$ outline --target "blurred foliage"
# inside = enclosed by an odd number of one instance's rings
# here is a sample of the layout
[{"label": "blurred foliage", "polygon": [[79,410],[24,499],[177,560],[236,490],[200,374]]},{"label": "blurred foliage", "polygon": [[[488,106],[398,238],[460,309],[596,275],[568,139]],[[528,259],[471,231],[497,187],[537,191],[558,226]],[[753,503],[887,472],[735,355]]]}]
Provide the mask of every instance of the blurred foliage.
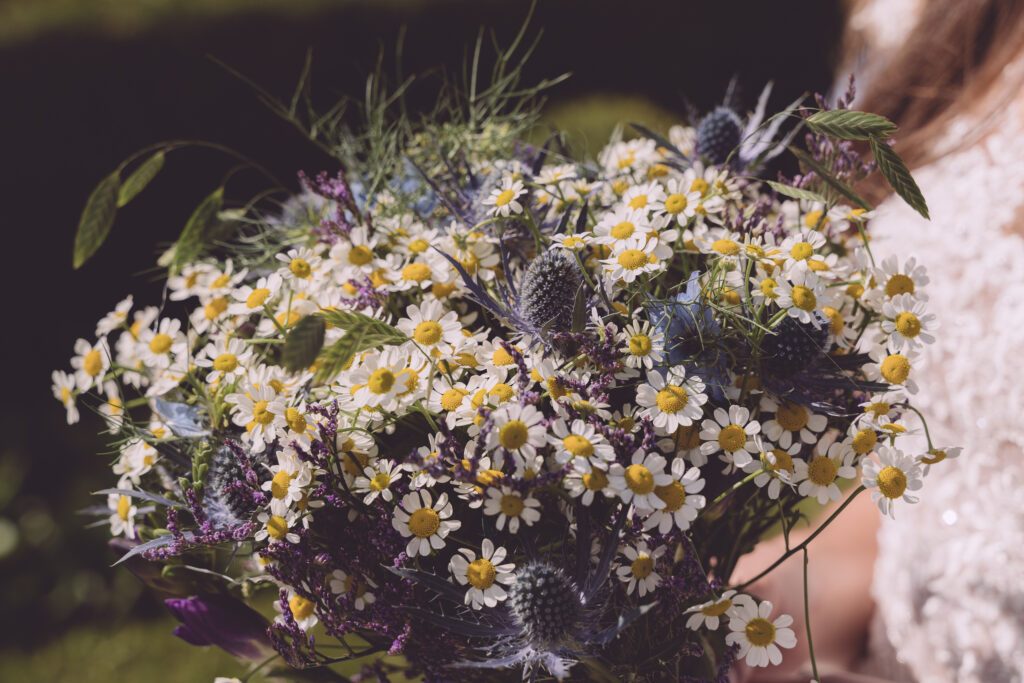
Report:
[{"label": "blurred foliage", "polygon": [[542,144],[552,129],[563,132],[572,152],[582,158],[593,158],[609,140],[615,129],[622,126],[624,139],[638,136],[629,126],[629,122],[641,122],[648,127],[664,134],[670,126],[681,123],[679,115],[669,111],[643,96],[612,93],[595,93],[554,103],[544,111],[542,120],[531,136],[531,142]]},{"label": "blurred foliage", "polygon": [[[373,5],[375,9],[383,6],[405,11],[414,6],[425,4],[425,0],[0,0],[0,45],[30,40],[48,32],[64,30],[89,31],[119,36],[131,35],[165,22],[196,22],[221,19],[244,14],[273,13],[297,16],[340,7],[358,11],[360,5]],[[446,0],[430,0],[435,4]]]}]

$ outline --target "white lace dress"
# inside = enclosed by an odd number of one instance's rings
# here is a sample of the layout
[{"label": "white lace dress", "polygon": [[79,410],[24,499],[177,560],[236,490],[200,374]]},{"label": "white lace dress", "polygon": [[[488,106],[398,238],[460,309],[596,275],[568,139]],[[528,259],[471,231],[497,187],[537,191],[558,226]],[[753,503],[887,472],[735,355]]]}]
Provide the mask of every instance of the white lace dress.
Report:
[{"label": "white lace dress", "polygon": [[877,607],[865,671],[893,680],[926,683],[999,683],[1024,681],[1024,236],[1024,94],[1019,89],[1024,59],[1006,68],[1002,82],[1003,98],[995,97],[985,120],[965,117],[954,124],[942,144],[961,143],[984,126],[984,136],[914,173],[929,203],[932,221],[923,220],[896,198],[884,202],[871,226],[876,257],[896,254],[902,260],[911,254],[928,267],[930,309],[940,317],[939,339],[915,365],[919,406],[928,416],[935,446],[963,445],[961,457],[933,465],[917,505],[899,505],[895,521],[883,521],[873,591]]}]

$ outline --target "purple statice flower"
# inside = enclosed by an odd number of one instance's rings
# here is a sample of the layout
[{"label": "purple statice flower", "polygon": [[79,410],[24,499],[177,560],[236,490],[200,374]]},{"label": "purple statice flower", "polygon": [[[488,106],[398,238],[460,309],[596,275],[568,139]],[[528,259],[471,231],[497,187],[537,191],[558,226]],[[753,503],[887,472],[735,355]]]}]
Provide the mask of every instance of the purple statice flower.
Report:
[{"label": "purple statice flower", "polygon": [[237,599],[226,595],[206,595],[183,598],[172,598],[165,600],[166,606],[181,623],[173,631],[174,635],[195,646],[216,646],[238,658],[259,661],[274,653],[267,631],[269,624],[263,616]]}]

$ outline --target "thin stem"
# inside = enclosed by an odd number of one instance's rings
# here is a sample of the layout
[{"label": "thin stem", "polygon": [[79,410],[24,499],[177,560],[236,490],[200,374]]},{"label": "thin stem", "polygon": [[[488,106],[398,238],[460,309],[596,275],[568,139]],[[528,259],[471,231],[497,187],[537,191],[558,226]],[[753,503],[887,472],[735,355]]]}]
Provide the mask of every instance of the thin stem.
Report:
[{"label": "thin stem", "polygon": [[815,655],[813,645],[809,606],[808,573],[808,568],[809,560],[807,548],[803,547],[803,588],[805,624],[809,653],[814,681],[820,681],[820,677],[818,673]]},{"label": "thin stem", "polygon": [[737,591],[741,591],[764,577],[783,563],[794,554],[801,551],[834,521],[857,496],[866,489],[861,485],[855,489],[832,515],[821,525],[804,541],[783,554],[767,568],[749,580],[737,586],[732,587]]}]

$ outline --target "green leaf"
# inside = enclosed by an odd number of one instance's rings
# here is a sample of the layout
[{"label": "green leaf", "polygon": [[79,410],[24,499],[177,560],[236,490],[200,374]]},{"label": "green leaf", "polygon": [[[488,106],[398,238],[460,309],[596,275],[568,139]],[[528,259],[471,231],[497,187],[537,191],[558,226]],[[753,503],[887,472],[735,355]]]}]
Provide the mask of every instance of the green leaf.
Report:
[{"label": "green leaf", "polygon": [[89,196],[78,225],[75,239],[73,255],[73,268],[78,269],[98,250],[108,236],[116,216],[118,191],[120,184],[119,174],[115,172],[102,180]]},{"label": "green leaf", "polygon": [[655,142],[660,147],[665,149],[678,157],[685,158],[681,151],[669,140],[662,135],[640,124],[631,121],[629,125],[643,136],[648,138]]},{"label": "green leaf", "polygon": [[119,208],[125,206],[133,199],[153,180],[163,167],[165,162],[165,153],[161,150],[152,155],[135,170],[121,185],[116,203]]},{"label": "green leaf", "polygon": [[766,181],[768,185],[778,193],[791,198],[801,200],[806,200],[815,202],[826,203],[826,199],[819,194],[806,189],[798,188],[781,183],[772,181]]},{"label": "green leaf", "polygon": [[909,170],[903,161],[893,149],[882,140],[871,139],[870,146],[879,170],[897,195],[901,198],[924,218],[930,219],[929,211],[924,196],[911,175]]},{"label": "green leaf", "polygon": [[815,113],[806,120],[807,125],[815,132],[839,139],[862,141],[887,138],[892,136],[898,128],[893,122],[882,116],[862,111],[838,109]]},{"label": "green leaf", "polygon": [[829,187],[855,204],[860,208],[867,210],[871,210],[871,205],[869,204],[845,184],[833,177],[827,169],[805,152],[797,148],[790,148],[791,152],[806,166],[811,170]]},{"label": "green leaf", "polygon": [[324,344],[326,327],[323,319],[315,315],[303,317],[288,334],[282,350],[282,365],[290,371],[297,372],[305,369],[314,363]]},{"label": "green leaf", "polygon": [[222,206],[224,188],[220,187],[204,199],[202,203],[198,206],[189,219],[176,242],[172,267],[176,269],[198,257],[202,250],[206,233],[209,227],[215,220]]},{"label": "green leaf", "polygon": [[318,367],[314,380],[317,383],[323,383],[330,380],[348,364],[357,353],[382,346],[400,344],[408,341],[408,337],[387,323],[362,314],[351,311],[326,310],[319,314],[326,322],[346,330],[345,336],[322,351],[317,359]]}]

